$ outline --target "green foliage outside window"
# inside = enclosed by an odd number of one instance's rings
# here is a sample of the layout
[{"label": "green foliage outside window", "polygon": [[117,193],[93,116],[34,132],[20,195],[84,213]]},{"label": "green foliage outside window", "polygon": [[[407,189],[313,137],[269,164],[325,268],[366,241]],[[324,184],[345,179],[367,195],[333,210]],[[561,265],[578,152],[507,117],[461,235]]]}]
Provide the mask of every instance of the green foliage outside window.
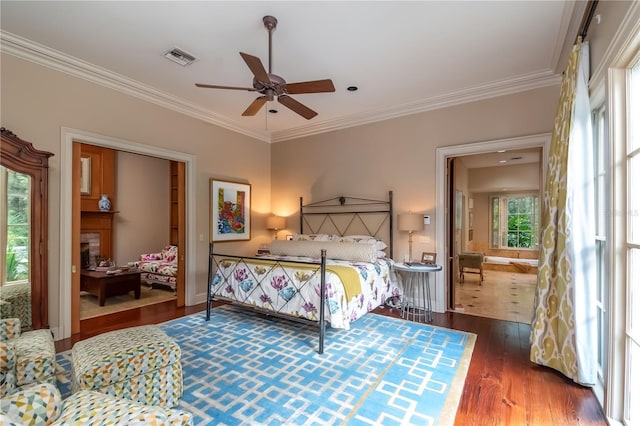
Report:
[{"label": "green foliage outside window", "polygon": [[497,248],[536,248],[538,244],[539,215],[538,196],[524,195],[522,196],[501,196],[492,197],[492,247]]},{"label": "green foliage outside window", "polygon": [[6,199],[7,235],[7,244],[5,252],[5,264],[6,274],[4,278],[4,282],[27,280],[29,276],[30,214],[30,176],[5,169],[6,173]]}]

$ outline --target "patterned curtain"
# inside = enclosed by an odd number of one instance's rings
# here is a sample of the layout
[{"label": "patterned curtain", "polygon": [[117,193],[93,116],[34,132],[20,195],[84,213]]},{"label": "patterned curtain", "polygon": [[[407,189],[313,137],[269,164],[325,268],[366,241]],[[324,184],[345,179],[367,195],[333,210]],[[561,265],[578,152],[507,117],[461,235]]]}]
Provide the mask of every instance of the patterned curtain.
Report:
[{"label": "patterned curtain", "polygon": [[562,82],[561,93],[553,131],[543,198],[541,221],[542,232],[534,310],[534,317],[532,321],[530,358],[533,362],[553,368],[580,384],[590,386],[596,383],[596,265],[593,178],[594,174],[590,111],[588,94],[589,62],[589,46],[578,41],[572,51]]}]

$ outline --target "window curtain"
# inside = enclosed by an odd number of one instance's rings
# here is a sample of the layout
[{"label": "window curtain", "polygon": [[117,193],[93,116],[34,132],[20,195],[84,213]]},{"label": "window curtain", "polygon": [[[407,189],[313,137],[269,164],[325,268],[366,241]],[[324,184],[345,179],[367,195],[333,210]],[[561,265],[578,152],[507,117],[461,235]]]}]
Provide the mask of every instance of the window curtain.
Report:
[{"label": "window curtain", "polygon": [[555,369],[576,382],[589,387],[596,383],[596,264],[593,155],[591,118],[588,91],[589,67],[589,46],[579,40],[572,50],[562,81],[561,92],[552,137],[542,205],[541,237],[537,286],[535,295],[534,316],[532,321],[530,358],[532,362]]}]

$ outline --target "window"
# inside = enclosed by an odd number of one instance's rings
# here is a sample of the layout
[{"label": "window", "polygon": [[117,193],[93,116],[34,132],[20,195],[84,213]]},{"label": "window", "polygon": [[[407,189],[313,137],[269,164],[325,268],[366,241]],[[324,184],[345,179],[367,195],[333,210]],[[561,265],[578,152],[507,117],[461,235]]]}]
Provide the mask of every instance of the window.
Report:
[{"label": "window", "polygon": [[640,192],[637,188],[640,177],[640,121],[636,118],[640,116],[640,61],[636,61],[628,74],[629,81],[627,118],[628,128],[626,148],[626,200],[626,256],[627,260],[626,283],[627,294],[626,354],[625,403],[625,423],[630,424],[640,424],[640,408],[637,403],[640,397],[640,293],[638,287],[638,274],[640,270]]},{"label": "window", "polygon": [[30,210],[30,176],[9,170],[4,167],[0,167],[0,191],[3,201],[0,206],[1,221],[7,225],[1,228],[7,232],[0,239],[3,243],[0,252],[4,261],[4,267],[2,273],[2,284],[25,281],[29,279]]},{"label": "window", "polygon": [[533,249],[538,247],[539,217],[539,199],[537,195],[533,195],[519,194],[520,195],[498,196],[492,196],[491,201],[492,233],[492,248],[520,248]]},{"label": "window", "polygon": [[607,361],[607,353],[608,319],[607,315],[609,272],[608,252],[609,246],[609,218],[611,201],[609,195],[610,178],[608,173],[609,155],[609,145],[606,135],[605,107],[600,106],[593,111],[593,116],[594,172],[596,242],[596,254],[597,272],[596,295],[597,351],[597,362],[598,384],[594,390],[602,405],[604,401],[604,389],[606,381]]}]

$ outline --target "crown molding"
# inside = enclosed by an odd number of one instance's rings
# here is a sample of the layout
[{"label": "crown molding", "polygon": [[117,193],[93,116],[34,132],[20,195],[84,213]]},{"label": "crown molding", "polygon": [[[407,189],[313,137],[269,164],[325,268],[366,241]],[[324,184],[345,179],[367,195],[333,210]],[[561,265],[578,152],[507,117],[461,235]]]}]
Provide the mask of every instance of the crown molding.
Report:
[{"label": "crown molding", "polygon": [[125,77],[14,34],[0,30],[0,51],[14,56],[126,94],[255,139],[267,142],[279,142],[372,123],[447,107],[525,91],[561,83],[561,76],[547,70],[448,93],[409,103],[376,109],[338,119],[318,122],[289,130],[269,132],[253,132],[239,126],[213,112],[134,80]]},{"label": "crown molding", "polygon": [[455,91],[418,101],[381,109],[372,110],[359,114],[335,120],[331,120],[289,130],[272,132],[271,142],[279,142],[317,134],[386,120],[425,112],[466,103],[473,102],[535,89],[548,86],[560,84],[562,77],[549,70],[536,73],[523,75],[510,79],[502,80],[471,88]]},{"label": "crown molding", "polygon": [[235,125],[217,115],[213,112],[134,80],[130,79],[64,53],[0,29],[0,52],[8,54],[85,80],[120,92],[186,115],[262,141],[269,142],[270,138],[268,133],[256,133]]}]

